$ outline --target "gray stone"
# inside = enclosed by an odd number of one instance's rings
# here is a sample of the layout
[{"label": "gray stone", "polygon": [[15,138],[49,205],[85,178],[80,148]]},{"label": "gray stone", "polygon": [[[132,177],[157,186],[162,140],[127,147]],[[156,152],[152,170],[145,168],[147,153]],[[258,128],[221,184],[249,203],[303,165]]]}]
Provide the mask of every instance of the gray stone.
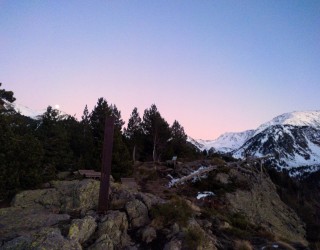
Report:
[{"label": "gray stone", "polygon": [[115,247],[112,240],[107,234],[103,235],[99,238],[96,241],[93,245],[88,248],[88,250],[114,250],[115,248]]},{"label": "gray stone", "polygon": [[144,226],[150,222],[150,220],[148,214],[148,210],[145,204],[138,200],[134,200],[129,202],[128,202],[125,207],[126,210],[129,218],[130,223],[132,228],[136,228]]},{"label": "gray stone", "polygon": [[41,208],[27,208],[23,209],[19,207],[11,207],[0,209],[0,240],[6,240],[14,238],[23,235],[28,235],[37,230],[43,227],[48,227],[56,225],[62,221],[68,221],[70,218],[70,216],[66,214],[52,214],[49,210]]},{"label": "gray stone", "polygon": [[123,247],[131,244],[131,240],[127,233],[128,225],[127,217],[125,213],[118,211],[108,211],[106,215],[98,226],[97,235],[98,239],[96,243],[109,245],[109,241],[111,241],[113,245]]},{"label": "gray stone", "polygon": [[93,209],[97,209],[99,193],[100,182],[95,180],[88,179],[80,180],[68,181],[55,181],[51,182],[52,186],[59,192],[60,201],[61,205],[61,210],[64,212],[69,212],[80,211],[83,215],[89,210]]},{"label": "gray stone", "polygon": [[148,193],[137,193],[135,198],[141,201],[147,206],[148,210],[149,210],[155,205],[159,204],[164,203],[164,200],[152,194]]},{"label": "gray stone", "polygon": [[11,204],[11,205],[15,207],[28,208],[45,208],[58,209],[61,205],[59,198],[59,194],[56,189],[49,189],[27,190],[16,194]]},{"label": "gray stone", "polygon": [[153,240],[157,238],[157,234],[155,229],[153,227],[149,226],[146,226],[148,227],[142,229],[141,232],[141,238],[143,242],[148,243],[152,242]]},{"label": "gray stone", "polygon": [[82,219],[76,219],[72,220],[69,230],[68,238],[77,241],[81,244],[88,240],[92,235],[94,233],[97,226],[97,222],[96,224],[94,217],[88,216]]},{"label": "gray stone", "polygon": [[82,250],[82,249],[81,245],[77,242],[72,240],[66,239],[62,236],[60,230],[57,228],[44,228],[37,233],[33,235],[33,240],[31,244],[30,248],[36,250],[48,249],[53,250],[60,250],[64,249],[73,250]]},{"label": "gray stone", "polygon": [[182,248],[182,243],[181,241],[177,239],[174,239],[169,242],[165,244],[164,249],[165,250],[181,250]]},{"label": "gray stone", "polygon": [[5,243],[1,248],[3,250],[15,250],[28,249],[31,244],[32,241],[30,237],[25,236],[21,236]]}]

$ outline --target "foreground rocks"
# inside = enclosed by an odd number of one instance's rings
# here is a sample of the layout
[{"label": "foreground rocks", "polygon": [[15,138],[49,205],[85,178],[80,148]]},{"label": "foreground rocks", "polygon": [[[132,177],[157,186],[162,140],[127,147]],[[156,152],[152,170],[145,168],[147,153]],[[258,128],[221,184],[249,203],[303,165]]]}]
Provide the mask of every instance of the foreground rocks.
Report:
[{"label": "foreground rocks", "polygon": [[[12,202],[11,207],[0,209],[0,249],[88,249],[92,250],[119,249],[165,249],[169,250],[190,249],[205,249],[209,250],[222,249],[232,249],[236,246],[237,236],[231,236],[223,233],[227,230],[234,229],[232,223],[225,218],[211,215],[200,206],[196,206],[194,200],[181,197],[176,198],[184,201],[185,206],[192,212],[184,221],[175,220],[169,221],[155,215],[154,208],[167,204],[163,214],[168,215],[174,211],[174,205],[170,207],[170,203],[152,194],[129,190],[121,184],[111,182],[111,192],[109,197],[110,210],[102,215],[97,214],[99,187],[99,181],[84,179],[86,180],[60,181],[51,182],[47,189],[32,190],[24,191],[16,195]],[[250,188],[241,188],[225,194],[225,198],[230,212],[244,214],[252,224],[258,225],[286,239],[300,242],[306,245],[304,225],[294,212],[283,203],[276,193],[275,187],[267,177],[258,175],[249,171],[242,172],[235,168],[229,172],[216,175],[216,180],[224,185],[228,185],[236,179],[240,184],[250,179]],[[266,239],[264,245],[270,244]],[[216,204],[212,201],[208,201],[212,205]],[[174,215],[179,217],[179,213]]]},{"label": "foreground rocks", "polygon": [[[294,242],[295,241],[307,244],[305,237],[306,233],[305,226],[303,222],[292,209],[282,202],[276,191],[275,185],[271,182],[270,178],[268,178],[263,174],[258,173],[257,175],[252,175],[250,184],[251,186],[250,190],[243,190],[239,189],[234,192],[226,194],[227,199],[229,203],[229,209],[234,212],[243,214],[252,223],[263,228],[271,233],[278,235],[278,236]],[[234,169],[229,172],[231,177],[245,180],[247,177],[239,171]]]}]

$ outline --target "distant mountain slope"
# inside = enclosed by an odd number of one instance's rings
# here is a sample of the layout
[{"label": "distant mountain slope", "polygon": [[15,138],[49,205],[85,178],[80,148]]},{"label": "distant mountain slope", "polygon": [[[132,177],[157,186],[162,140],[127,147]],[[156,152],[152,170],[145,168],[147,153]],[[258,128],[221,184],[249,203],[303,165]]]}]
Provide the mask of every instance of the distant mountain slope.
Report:
[{"label": "distant mountain slope", "polygon": [[6,109],[14,109],[14,110],[22,115],[35,119],[39,116],[46,112],[46,109],[39,110],[35,110],[25,106],[21,104],[16,103],[12,103],[5,101],[5,103],[4,105]]},{"label": "distant mountain slope", "polygon": [[218,137],[217,139],[213,140],[195,140],[189,137],[189,141],[195,144],[199,149],[204,150],[209,150],[213,148],[216,152],[217,151],[225,153],[230,152],[237,149],[243,145],[248,139],[250,139],[255,131],[253,130],[246,130],[248,131],[240,132],[234,132],[225,133]]},{"label": "distant mountain slope", "polygon": [[255,135],[261,132],[267,128],[274,125],[282,125],[303,126],[307,126],[312,127],[318,129],[320,129],[320,111],[307,111],[301,112],[294,111],[296,112],[286,113],[276,117],[270,121],[267,122],[259,126],[256,130],[254,134]]},{"label": "distant mountain slope", "polygon": [[305,112],[293,112],[284,114],[276,117],[270,121],[261,125],[255,130],[250,130],[239,133],[227,133],[222,135],[215,140],[211,141],[197,140],[198,143],[202,145],[202,149],[208,149],[213,148],[213,150],[231,154],[237,158],[243,158],[247,155],[257,157],[261,157],[271,153],[274,157],[273,164],[281,168],[295,168],[303,166],[307,166],[312,169],[317,169],[320,164],[320,111],[307,111]]}]

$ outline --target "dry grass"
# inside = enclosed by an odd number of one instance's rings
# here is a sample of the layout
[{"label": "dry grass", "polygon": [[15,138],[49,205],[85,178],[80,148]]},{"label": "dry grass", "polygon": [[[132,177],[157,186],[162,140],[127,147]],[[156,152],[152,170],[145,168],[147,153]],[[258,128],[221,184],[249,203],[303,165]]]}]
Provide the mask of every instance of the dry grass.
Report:
[{"label": "dry grass", "polygon": [[253,248],[250,242],[245,240],[238,240],[236,241],[235,242],[235,248],[233,249],[238,250],[253,250]]}]

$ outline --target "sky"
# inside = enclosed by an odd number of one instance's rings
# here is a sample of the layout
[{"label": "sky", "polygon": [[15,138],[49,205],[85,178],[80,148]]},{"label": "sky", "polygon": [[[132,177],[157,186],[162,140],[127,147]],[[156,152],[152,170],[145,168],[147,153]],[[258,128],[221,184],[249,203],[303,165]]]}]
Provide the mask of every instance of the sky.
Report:
[{"label": "sky", "polygon": [[252,129],[280,114],[293,111],[320,110],[320,1],[270,0],[265,1],[197,0],[94,0],[90,1],[0,0],[0,80],[4,89],[14,91],[17,102],[33,109],[44,109],[49,105],[59,105],[60,109],[80,119],[85,106],[91,111],[101,96],[110,104],[115,104],[121,112],[123,118],[126,122],[135,106],[142,117],[144,110],[155,104],[163,117],[171,124],[177,119],[189,136],[198,139],[213,139],[226,132],[236,132]]}]

